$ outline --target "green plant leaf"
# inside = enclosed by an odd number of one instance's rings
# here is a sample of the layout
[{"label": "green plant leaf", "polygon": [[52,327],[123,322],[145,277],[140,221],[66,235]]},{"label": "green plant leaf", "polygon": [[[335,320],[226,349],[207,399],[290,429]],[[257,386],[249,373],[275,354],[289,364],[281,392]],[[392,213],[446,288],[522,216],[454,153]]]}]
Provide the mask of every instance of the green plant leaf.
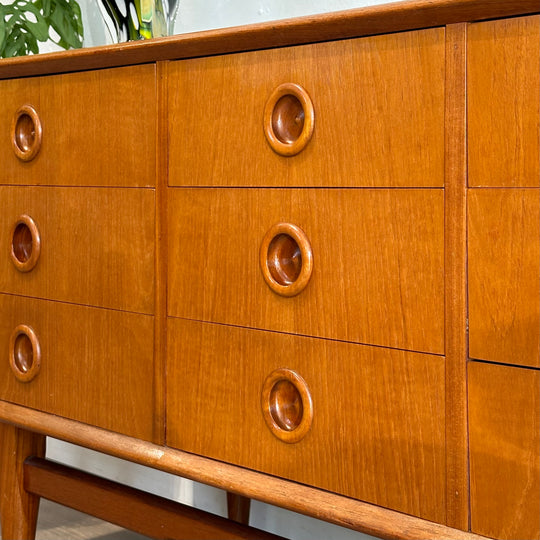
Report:
[{"label": "green plant leaf", "polygon": [[[66,48],[72,47],[77,48],[82,47],[82,26],[80,8],[76,2],[69,2],[65,0],[56,0],[52,11],[49,17],[49,21],[51,25],[60,37],[60,44]],[[62,45],[66,43],[69,47]]]},{"label": "green plant leaf", "polygon": [[50,39],[50,28],[54,29],[59,36],[56,42],[65,49],[73,47],[77,48],[82,46],[83,32],[82,18],[79,4],[74,0],[16,0],[13,4],[0,5],[0,57],[9,57],[39,52],[39,42],[44,42]]}]

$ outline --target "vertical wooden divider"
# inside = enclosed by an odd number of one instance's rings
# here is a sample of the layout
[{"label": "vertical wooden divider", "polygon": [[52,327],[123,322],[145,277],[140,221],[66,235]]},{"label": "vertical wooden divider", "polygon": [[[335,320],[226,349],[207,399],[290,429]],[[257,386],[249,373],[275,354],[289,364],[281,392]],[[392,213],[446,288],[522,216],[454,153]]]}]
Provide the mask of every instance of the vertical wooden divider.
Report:
[{"label": "vertical wooden divider", "polygon": [[445,115],[445,344],[446,366],[446,418],[447,526],[469,531],[470,524],[469,497],[467,406],[467,359],[468,353],[467,330],[467,289],[466,285],[467,269],[466,224],[467,175],[466,118],[466,45],[467,23],[451,24],[446,27],[446,92]]},{"label": "vertical wooden divider", "polygon": [[168,181],[168,138],[167,73],[168,61],[158,61],[156,65],[156,94],[158,114],[157,118],[156,157],[155,228],[155,287],[156,295],[155,299],[154,354],[155,415],[154,436],[154,443],[162,445],[166,444],[166,334],[167,308],[167,221],[166,192]]}]

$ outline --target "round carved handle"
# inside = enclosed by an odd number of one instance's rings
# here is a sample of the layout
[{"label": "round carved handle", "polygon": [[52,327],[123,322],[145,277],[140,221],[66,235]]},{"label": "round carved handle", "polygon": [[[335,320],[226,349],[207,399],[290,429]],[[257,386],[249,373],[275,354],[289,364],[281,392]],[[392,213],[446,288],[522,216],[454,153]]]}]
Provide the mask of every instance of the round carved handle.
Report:
[{"label": "round carved handle", "polygon": [[311,427],[313,419],[313,406],[310,392],[303,378],[294,371],[282,368],[272,372],[266,379],[263,385],[261,403],[263,415],[266,423],[272,434],[282,441],[288,443],[296,443],[305,437]]},{"label": "round carved handle", "polygon": [[21,215],[12,227],[11,236],[11,250],[10,254],[12,262],[20,272],[30,272],[36,265],[40,256],[41,244],[40,233],[34,220],[29,215]]},{"label": "round carved handle", "polygon": [[42,141],[42,125],[38,114],[33,106],[29,105],[24,105],[17,110],[13,119],[11,134],[12,134],[12,143],[13,149],[17,157],[23,161],[30,161],[36,157],[40,150]]},{"label": "round carved handle", "polygon": [[260,250],[260,265],[264,279],[269,287],[279,295],[290,297],[297,295],[306,287],[311,277],[313,266],[313,256],[311,246],[305,233],[298,226],[288,223],[280,223],[275,225],[264,235]]},{"label": "round carved handle", "polygon": [[313,134],[315,117],[313,104],[308,94],[300,85],[293,83],[286,83],[277,87],[272,93],[266,104],[264,112],[264,132],[269,144],[276,153],[285,156],[294,156],[303,150],[309,142]]},{"label": "round carved handle", "polygon": [[9,348],[9,354],[10,366],[16,378],[22,382],[29,382],[35,378],[39,372],[41,365],[41,348],[37,337],[33,329],[26,325],[18,325],[11,334]]}]

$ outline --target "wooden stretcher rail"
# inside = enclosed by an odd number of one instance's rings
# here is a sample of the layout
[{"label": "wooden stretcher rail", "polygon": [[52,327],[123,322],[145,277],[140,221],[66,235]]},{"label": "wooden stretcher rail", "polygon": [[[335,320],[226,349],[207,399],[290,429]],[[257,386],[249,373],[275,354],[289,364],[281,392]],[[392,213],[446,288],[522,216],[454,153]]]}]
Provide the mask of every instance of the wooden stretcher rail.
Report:
[{"label": "wooden stretcher rail", "polygon": [[33,494],[156,539],[188,540],[196,537],[201,540],[211,540],[217,538],[225,540],[283,540],[283,538],[197,509],[108,480],[56,463],[36,457],[26,459],[24,466],[24,489]]},{"label": "wooden stretcher rail", "polygon": [[539,0],[411,0],[312,16],[308,16],[237,27],[199,32],[141,41],[9,59],[0,61],[0,79],[112,67],[165,60],[196,57],[357,37],[446,25],[448,24],[522,15],[540,12]]},{"label": "wooden stretcher rail", "polygon": [[454,529],[397,512],[245,469],[129,437],[9,403],[0,402],[0,420],[27,430],[60,439],[65,441],[206,484],[336,524],[385,539],[424,540],[479,540],[484,537]]}]

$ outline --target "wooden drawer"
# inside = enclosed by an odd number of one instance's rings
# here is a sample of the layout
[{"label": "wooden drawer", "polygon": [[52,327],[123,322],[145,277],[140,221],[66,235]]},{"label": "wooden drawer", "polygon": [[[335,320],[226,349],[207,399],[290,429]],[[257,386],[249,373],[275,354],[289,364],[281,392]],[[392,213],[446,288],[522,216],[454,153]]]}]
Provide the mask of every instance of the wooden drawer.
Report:
[{"label": "wooden drawer", "polygon": [[540,15],[486,22],[470,25],[468,29],[468,73],[467,77],[468,97],[468,118],[469,186],[511,186],[538,187],[540,182]]},{"label": "wooden drawer", "polygon": [[[0,347],[2,351],[0,366],[0,399],[19,404],[147,440],[153,440],[154,395],[153,378],[153,343],[154,322],[151,316],[133,314],[0,294]],[[36,367],[40,349],[40,367]]]},{"label": "wooden drawer", "polygon": [[[193,189],[169,189],[169,260],[168,307],[170,315],[196,320],[209,321],[444,354],[443,237],[443,190],[375,190]],[[295,238],[294,231],[275,232],[274,225],[285,222],[296,226],[304,233],[312,251],[312,273],[305,290],[295,290],[307,275],[308,263],[301,250],[302,263],[291,269],[287,265],[299,254],[286,251],[302,245],[302,239],[280,248],[279,242],[261,249],[269,231],[272,237],[288,240]],[[292,284],[276,291],[265,281],[262,270],[273,262],[286,275],[276,277],[285,284],[288,277]],[[298,294],[294,296],[282,296],[290,292]]]},{"label": "wooden drawer", "polygon": [[[0,186],[0,250],[4,262],[0,266],[0,291],[36,297],[145,313],[154,313],[154,230],[155,200],[154,191],[149,189],[37,187],[16,187]],[[33,269],[31,263],[39,248],[39,256]],[[37,231],[32,233],[34,223]]]},{"label": "wooden drawer", "polygon": [[[379,348],[174,319],[169,319],[169,345],[167,393],[168,445],[336,492],[439,522],[445,522],[445,441],[444,358]],[[263,403],[280,402],[281,409],[270,412],[285,428],[268,428],[263,415]],[[263,388],[271,375],[280,368],[269,395],[263,397]],[[282,375],[284,367],[302,378],[292,383]],[[303,386],[304,382],[311,399],[311,409]]]},{"label": "wooden drawer", "polygon": [[[42,77],[0,81],[0,161],[2,165],[0,184],[123,186],[155,186],[156,163],[155,159],[157,115],[155,65],[137,66]],[[42,133],[39,146],[39,123]],[[18,147],[21,159],[15,154]]]},{"label": "wooden drawer", "polygon": [[469,365],[469,408],[471,475],[471,523],[473,532],[490,537],[507,540],[521,539],[540,540],[540,371],[536,370],[472,362]]},{"label": "wooden drawer", "polygon": [[539,189],[476,189],[469,191],[468,223],[469,325],[469,356],[473,358],[527,366],[540,367],[540,195]]},{"label": "wooden drawer", "polygon": [[[225,185],[230,186],[444,186],[444,29],[429,29],[419,31],[294,47],[179,61],[170,64],[168,78],[169,105],[170,185],[189,186]],[[283,155],[273,150],[265,136],[265,128],[269,128],[270,140],[277,140],[278,152],[295,152],[309,135],[310,111],[307,99],[311,101],[314,112],[313,134],[305,148],[295,155]],[[300,85],[309,98],[289,87],[284,87],[275,95],[276,88],[288,83]]]}]

